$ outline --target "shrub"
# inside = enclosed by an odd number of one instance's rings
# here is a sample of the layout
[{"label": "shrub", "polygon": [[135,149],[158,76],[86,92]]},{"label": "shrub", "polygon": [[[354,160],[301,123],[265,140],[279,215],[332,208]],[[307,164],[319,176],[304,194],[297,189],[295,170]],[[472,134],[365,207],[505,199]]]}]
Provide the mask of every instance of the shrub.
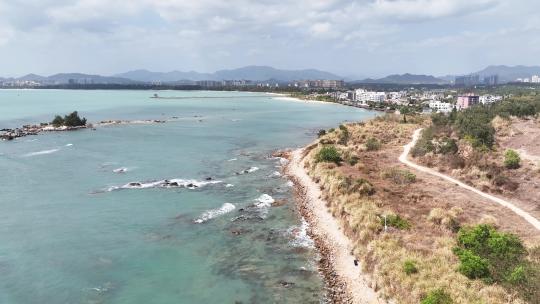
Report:
[{"label": "shrub", "polygon": [[428,294],[420,303],[423,304],[452,304],[453,302],[449,294],[448,294],[442,289],[438,289],[430,292]]},{"label": "shrub", "polygon": [[359,161],[359,157],[355,155],[351,155],[353,156],[348,157],[346,160],[348,164],[352,166],[356,165]]},{"label": "shrub", "polygon": [[459,272],[471,279],[484,278],[490,278],[490,272],[488,268],[489,264],[487,260],[480,257],[476,255],[469,250],[463,249],[454,250],[460,261],[458,269]]},{"label": "shrub", "polygon": [[383,170],[382,177],[386,179],[391,179],[394,183],[399,184],[405,184],[414,183],[416,180],[416,175],[411,172],[407,170],[403,170],[395,167],[384,171]]},{"label": "shrub", "polygon": [[498,232],[493,226],[483,224],[471,227],[460,228],[457,239],[459,247],[454,249],[454,253],[459,257],[461,264],[459,270],[469,278],[490,278],[497,282],[505,282],[511,276],[511,272],[515,271],[516,267],[521,266],[525,261],[526,250],[521,241],[518,237],[510,233],[506,233]]},{"label": "shrub", "polygon": [[319,130],[317,134],[319,138],[325,135],[326,135],[326,130],[322,129],[320,130]]},{"label": "shrub", "polygon": [[525,268],[521,265],[522,266],[517,266],[510,274],[507,278],[507,279],[510,283],[515,284],[523,283],[526,281],[526,277]]},{"label": "shrub", "polygon": [[340,129],[341,131],[339,135],[339,139],[338,143],[342,145],[346,145],[349,139],[350,135],[348,130],[345,126],[341,125],[340,124]]},{"label": "shrub", "polygon": [[505,152],[504,157],[504,164],[506,168],[511,169],[516,169],[520,167],[520,164],[521,160],[519,154],[515,151],[511,149],[510,149]]},{"label": "shrub", "polygon": [[439,152],[443,154],[454,154],[458,152],[458,146],[455,139],[450,138],[446,137],[441,140],[439,147]]},{"label": "shrub", "polygon": [[433,128],[429,127],[431,128],[427,128],[422,131],[421,136],[413,148],[411,152],[413,157],[423,156],[428,153],[431,152],[435,151],[435,147],[433,143]]},{"label": "shrub", "polygon": [[376,139],[372,137],[368,139],[365,144],[366,146],[367,151],[375,151],[380,149],[381,145],[381,143]]},{"label": "shrub", "polygon": [[418,270],[416,266],[416,262],[413,260],[406,260],[403,265],[403,271],[408,275],[414,274],[418,272]]},{"label": "shrub", "polygon": [[338,164],[342,161],[342,159],[338,150],[333,146],[325,146],[321,148],[321,149],[316,155],[316,162],[332,162]]},{"label": "shrub", "polygon": [[[409,229],[411,226],[410,222],[405,219],[402,218],[398,215],[391,214],[386,216],[386,225],[389,227],[393,227],[402,230]],[[381,221],[382,226],[384,226],[385,222],[384,216],[383,218],[382,216]]]}]

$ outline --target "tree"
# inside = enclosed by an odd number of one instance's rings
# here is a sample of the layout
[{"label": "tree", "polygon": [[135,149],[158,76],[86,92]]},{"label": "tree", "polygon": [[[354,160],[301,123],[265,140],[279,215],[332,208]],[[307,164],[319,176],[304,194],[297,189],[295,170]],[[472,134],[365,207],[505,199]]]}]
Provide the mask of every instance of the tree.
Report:
[{"label": "tree", "polygon": [[59,127],[64,125],[64,120],[60,115],[56,115],[52,122],[53,126],[55,127]]}]

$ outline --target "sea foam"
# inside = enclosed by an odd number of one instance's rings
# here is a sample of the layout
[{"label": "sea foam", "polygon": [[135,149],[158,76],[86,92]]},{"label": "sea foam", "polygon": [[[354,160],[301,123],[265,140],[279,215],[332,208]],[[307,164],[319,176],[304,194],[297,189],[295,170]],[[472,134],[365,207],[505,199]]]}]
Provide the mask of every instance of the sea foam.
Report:
[{"label": "sea foam", "polygon": [[113,186],[108,188],[108,191],[111,191],[123,189],[137,189],[160,188],[181,188],[194,189],[206,186],[206,185],[215,184],[221,183],[221,181],[201,181],[190,179],[171,179],[169,180],[148,181],[144,182],[131,182],[122,186]]},{"label": "sea foam", "polygon": [[205,211],[200,217],[193,221],[196,223],[203,223],[216,217],[223,215],[232,211],[235,209],[235,205],[234,205],[230,203],[225,203],[219,208],[213,209]]},{"label": "sea foam", "polygon": [[255,206],[262,208],[266,207],[270,207],[272,203],[276,202],[275,201],[273,197],[267,194],[263,194],[258,198],[256,200]]},{"label": "sea foam", "polygon": [[59,151],[61,149],[49,149],[51,150],[46,150],[34,152],[28,153],[23,155],[23,157],[29,157],[41,155],[50,154],[54,153]]},{"label": "sea foam", "polygon": [[291,237],[292,235],[292,239],[289,243],[291,246],[296,247],[302,247],[313,248],[314,246],[314,242],[312,238],[307,233],[309,226],[306,220],[302,218],[302,223],[298,226],[294,226],[288,229],[287,232]]}]

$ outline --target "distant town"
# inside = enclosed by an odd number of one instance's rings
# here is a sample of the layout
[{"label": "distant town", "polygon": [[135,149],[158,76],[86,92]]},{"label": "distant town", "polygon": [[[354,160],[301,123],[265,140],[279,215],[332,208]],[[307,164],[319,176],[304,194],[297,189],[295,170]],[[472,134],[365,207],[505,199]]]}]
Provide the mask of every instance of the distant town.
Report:
[{"label": "distant town", "polygon": [[[512,97],[512,90],[507,88],[529,86],[533,89],[540,88],[540,67],[506,66],[491,66],[479,72],[460,76],[446,76],[437,78],[429,75],[416,75],[410,74],[392,75],[379,79],[350,80],[340,79],[338,75],[316,70],[283,70],[262,66],[250,66],[233,70],[224,70],[213,73],[182,72],[176,71],[163,73],[137,70],[111,76],[106,76],[71,73],[56,74],[48,77],[32,74],[17,78],[0,78],[0,88],[9,89],[19,88],[66,89],[124,89],[157,90],[167,89],[180,90],[229,90],[283,93],[299,99],[324,101],[384,111],[393,111],[408,107],[417,112],[433,112],[446,113],[463,110],[478,104],[493,104]],[[233,78],[226,80],[219,79],[226,77]]]}]

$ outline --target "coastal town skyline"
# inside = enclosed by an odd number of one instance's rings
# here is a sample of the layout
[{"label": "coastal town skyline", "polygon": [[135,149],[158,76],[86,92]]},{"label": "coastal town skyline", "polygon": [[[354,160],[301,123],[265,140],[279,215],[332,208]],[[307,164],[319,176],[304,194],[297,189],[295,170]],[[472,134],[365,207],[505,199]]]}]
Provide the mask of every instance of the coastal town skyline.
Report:
[{"label": "coastal town skyline", "polygon": [[[445,0],[353,1],[343,0],[321,1],[296,1],[276,4],[258,1],[242,1],[231,5],[215,1],[122,1],[80,0],[76,1],[34,1],[29,4],[6,1],[0,2],[0,52],[3,76],[13,77],[31,73],[48,75],[64,72],[75,72],[110,75],[140,68],[162,72],[174,70],[207,72],[249,65],[269,65],[278,68],[296,69],[313,68],[356,79],[406,73],[442,76],[448,74],[458,75],[472,72],[493,64],[518,65],[537,65],[540,40],[534,35],[540,27],[540,22],[533,16],[540,4],[533,1],[520,1],[523,5],[501,0],[451,1]],[[18,57],[25,60],[9,60]]]}]

